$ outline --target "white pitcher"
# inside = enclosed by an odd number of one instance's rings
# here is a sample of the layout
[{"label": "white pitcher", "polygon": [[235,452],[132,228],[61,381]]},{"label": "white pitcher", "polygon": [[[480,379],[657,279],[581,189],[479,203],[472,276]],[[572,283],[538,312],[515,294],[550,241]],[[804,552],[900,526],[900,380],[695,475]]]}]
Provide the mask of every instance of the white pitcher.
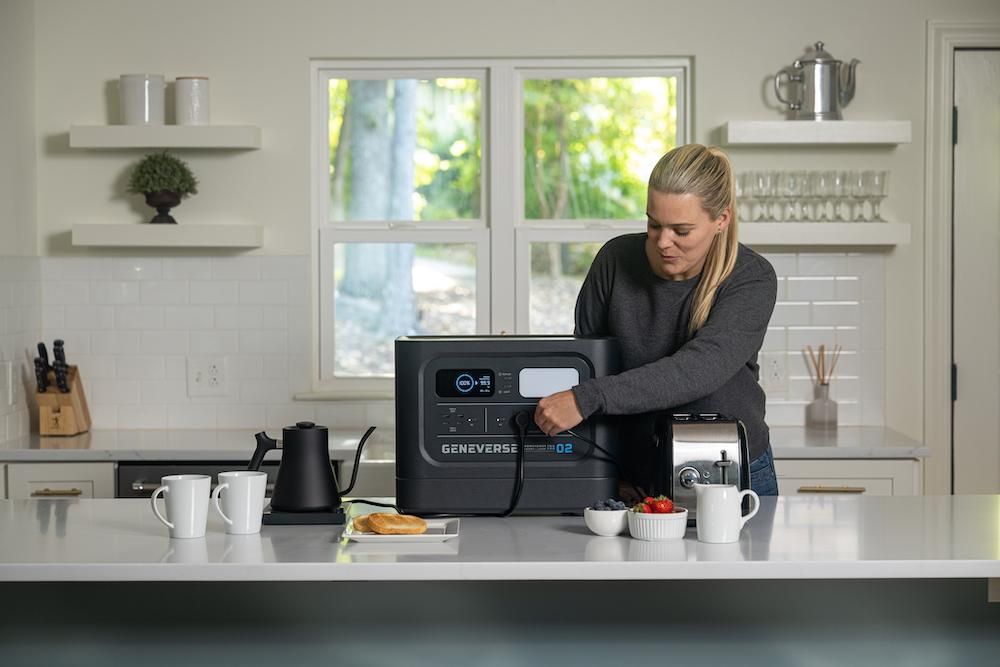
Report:
[{"label": "white pitcher", "polygon": [[[739,541],[740,532],[745,523],[759,511],[760,501],[757,493],[749,489],[741,491],[734,485],[712,484],[699,484],[695,485],[697,501],[697,512],[696,519],[698,541],[710,543],[727,543]],[[751,508],[748,514],[742,515],[742,499],[747,496],[752,497]]]}]

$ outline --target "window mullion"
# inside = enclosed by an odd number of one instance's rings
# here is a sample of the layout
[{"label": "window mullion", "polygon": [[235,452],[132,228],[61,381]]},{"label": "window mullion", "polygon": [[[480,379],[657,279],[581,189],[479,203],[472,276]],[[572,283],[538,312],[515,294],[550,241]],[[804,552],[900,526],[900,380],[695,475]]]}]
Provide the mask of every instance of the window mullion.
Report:
[{"label": "window mullion", "polygon": [[497,334],[503,332],[513,333],[516,329],[516,304],[519,299],[526,299],[527,295],[511,290],[511,267],[515,267],[515,276],[521,269],[515,265],[515,222],[520,216],[518,204],[521,187],[516,181],[520,156],[518,134],[520,123],[517,77],[513,65],[500,63],[489,69],[487,90],[488,98],[488,129],[484,162],[488,173],[488,221],[491,233],[490,262],[490,333]]}]

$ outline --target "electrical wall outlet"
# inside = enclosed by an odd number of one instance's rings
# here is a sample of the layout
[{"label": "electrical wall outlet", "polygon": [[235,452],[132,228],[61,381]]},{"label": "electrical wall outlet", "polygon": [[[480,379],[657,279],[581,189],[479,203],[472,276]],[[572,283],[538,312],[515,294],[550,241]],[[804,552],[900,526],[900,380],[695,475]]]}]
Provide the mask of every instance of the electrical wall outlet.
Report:
[{"label": "electrical wall outlet", "polygon": [[788,383],[786,359],[786,354],[782,352],[769,352],[760,354],[760,383],[765,392],[778,393],[787,393],[788,389]]},{"label": "electrical wall outlet", "polygon": [[227,382],[226,361],[225,357],[205,356],[207,357],[187,357],[187,384],[189,397],[212,396],[223,396],[227,394]]}]

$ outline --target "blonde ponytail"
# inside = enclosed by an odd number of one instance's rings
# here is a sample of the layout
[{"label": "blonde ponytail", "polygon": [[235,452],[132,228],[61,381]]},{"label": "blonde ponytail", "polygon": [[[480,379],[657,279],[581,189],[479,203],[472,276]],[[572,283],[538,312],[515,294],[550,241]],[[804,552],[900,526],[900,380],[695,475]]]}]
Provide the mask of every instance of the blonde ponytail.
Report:
[{"label": "blonde ponytail", "polygon": [[716,147],[708,147],[698,144],[689,144],[671,150],[658,161],[650,176],[649,189],[666,194],[695,194],[701,201],[702,207],[713,220],[719,218],[728,209],[730,213],[730,224],[713,237],[694,296],[687,333],[693,336],[707,321],[717,291],[722,282],[733,272],[738,252],[738,242],[735,197],[735,180],[731,163],[725,152]]}]

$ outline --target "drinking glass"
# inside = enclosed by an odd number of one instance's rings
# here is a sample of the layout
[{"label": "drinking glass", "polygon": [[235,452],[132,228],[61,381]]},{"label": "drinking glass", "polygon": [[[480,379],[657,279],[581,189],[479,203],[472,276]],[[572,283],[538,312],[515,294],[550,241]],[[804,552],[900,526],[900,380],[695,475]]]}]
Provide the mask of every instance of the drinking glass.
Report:
[{"label": "drinking glass", "polygon": [[802,172],[794,171],[784,171],[778,173],[778,190],[782,198],[782,205],[780,208],[781,219],[785,221],[792,221],[801,219],[800,203],[800,199],[803,189],[803,183]]},{"label": "drinking glass", "polygon": [[851,170],[848,174],[848,182],[849,192],[853,202],[853,214],[851,217],[853,221],[865,221],[865,206],[864,208],[865,194],[863,180],[861,172]]},{"label": "drinking glass", "polygon": [[745,172],[737,175],[735,182],[736,192],[737,212],[737,216],[740,221],[750,222],[753,208],[754,188],[754,180],[752,177],[752,172]]},{"label": "drinking glass", "polygon": [[772,198],[774,197],[774,181],[773,172],[769,171],[756,171],[755,189],[756,195],[761,203],[759,211],[759,217],[754,220],[769,221],[773,219],[771,213]]},{"label": "drinking glass", "polygon": [[887,195],[888,181],[889,175],[888,171],[865,171],[862,175],[862,186],[864,194],[868,197],[872,205],[872,214],[870,220],[878,222],[883,222],[886,220],[881,216],[880,207],[881,202]]},{"label": "drinking glass", "polygon": [[849,172],[845,171],[838,171],[834,173],[832,189],[834,199],[833,204],[832,220],[837,221],[845,221],[850,220],[850,211],[849,198],[850,192],[849,181]]}]

